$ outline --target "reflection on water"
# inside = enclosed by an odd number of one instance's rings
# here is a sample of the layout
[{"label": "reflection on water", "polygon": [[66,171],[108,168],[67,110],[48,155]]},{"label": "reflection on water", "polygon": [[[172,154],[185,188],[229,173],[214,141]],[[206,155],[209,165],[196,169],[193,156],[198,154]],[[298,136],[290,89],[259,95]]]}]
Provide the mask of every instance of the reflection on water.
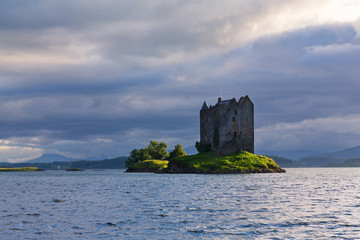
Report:
[{"label": "reflection on water", "polygon": [[333,169],[287,169],[287,173],[275,174],[225,175],[181,175],[124,173],[120,170],[73,172],[57,171],[0,173],[1,190],[0,201],[0,239],[159,239],[330,239],[354,239],[360,237],[360,169],[331,168]]}]

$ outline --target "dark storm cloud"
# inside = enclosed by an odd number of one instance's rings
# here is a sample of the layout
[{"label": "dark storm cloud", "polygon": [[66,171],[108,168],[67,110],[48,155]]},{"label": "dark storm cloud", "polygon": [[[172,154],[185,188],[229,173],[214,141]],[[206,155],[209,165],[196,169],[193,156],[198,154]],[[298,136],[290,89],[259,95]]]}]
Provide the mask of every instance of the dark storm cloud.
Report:
[{"label": "dark storm cloud", "polygon": [[[32,1],[20,0],[15,0],[11,1],[1,1],[0,16],[0,28],[12,30],[21,29],[33,30],[34,29],[41,29],[57,27],[70,27],[77,28],[122,18],[128,17],[133,15],[134,4],[129,3],[122,1],[76,1],[56,1],[36,0]],[[112,7],[108,7],[110,3]]]},{"label": "dark storm cloud", "polygon": [[[247,51],[238,53],[236,50],[225,62],[239,62],[239,69],[231,69],[234,71],[223,85],[225,89],[230,89],[236,81],[242,87],[248,89],[250,95],[255,97],[258,103],[256,108],[259,113],[257,122],[259,127],[263,125],[277,122],[279,117],[285,122],[336,114],[342,114],[355,113],[359,110],[357,106],[348,106],[345,100],[351,97],[355,97],[354,92],[360,88],[356,75],[350,73],[357,68],[358,52],[355,38],[356,34],[352,28],[347,25],[341,26],[329,26],[313,28],[290,32],[275,37],[260,39],[250,46]],[[263,120],[262,114],[278,114],[277,118]],[[314,50],[319,48],[327,49],[332,52],[330,58],[328,53]],[[242,59],[246,59],[246,66],[241,66]],[[335,51],[329,50],[333,48],[340,49]]]}]

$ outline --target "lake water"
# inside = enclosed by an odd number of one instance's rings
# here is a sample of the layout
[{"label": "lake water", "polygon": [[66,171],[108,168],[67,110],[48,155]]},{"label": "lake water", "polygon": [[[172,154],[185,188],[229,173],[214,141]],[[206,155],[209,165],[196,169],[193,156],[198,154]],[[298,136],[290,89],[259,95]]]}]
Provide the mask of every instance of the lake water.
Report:
[{"label": "lake water", "polygon": [[309,168],[307,169],[287,169],[287,173],[277,174],[219,175],[199,175],[187,174],[181,175],[124,173],[123,170],[117,170],[73,172],[59,171],[33,172],[0,172],[1,189],[0,202],[0,239],[148,239],[360,239],[360,168]]}]

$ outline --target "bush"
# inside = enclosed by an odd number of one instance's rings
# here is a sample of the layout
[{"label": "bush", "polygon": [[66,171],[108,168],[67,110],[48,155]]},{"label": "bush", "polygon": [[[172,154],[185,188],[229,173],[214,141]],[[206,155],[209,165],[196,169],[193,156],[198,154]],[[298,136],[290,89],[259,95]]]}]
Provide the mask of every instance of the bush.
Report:
[{"label": "bush", "polygon": [[176,148],[170,153],[170,159],[172,159],[176,157],[185,156],[186,154],[186,153],[183,149],[182,145],[180,144],[178,144],[174,147]]},{"label": "bush", "polygon": [[168,161],[164,160],[146,160],[135,164],[128,168],[127,172],[155,172],[160,171],[168,166]]},{"label": "bush", "polygon": [[141,162],[145,160],[154,159],[162,160],[168,158],[169,154],[166,149],[169,146],[165,143],[155,141],[151,140],[147,148],[139,149],[140,150],[134,149],[130,152],[130,156],[126,162],[126,166],[129,167],[133,165],[134,164]]}]

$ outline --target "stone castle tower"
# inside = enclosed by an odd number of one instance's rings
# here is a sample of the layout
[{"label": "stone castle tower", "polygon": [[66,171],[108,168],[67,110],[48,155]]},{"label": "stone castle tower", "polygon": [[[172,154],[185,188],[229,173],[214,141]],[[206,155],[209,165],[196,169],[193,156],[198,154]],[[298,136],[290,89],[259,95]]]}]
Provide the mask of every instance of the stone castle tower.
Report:
[{"label": "stone castle tower", "polygon": [[205,101],[200,112],[200,145],[202,149],[214,151],[216,155],[230,154],[242,151],[246,151],[254,153],[254,105],[248,96],[239,98],[241,99],[237,102],[235,98],[228,100],[223,100],[220,98],[215,106],[209,106]]}]

